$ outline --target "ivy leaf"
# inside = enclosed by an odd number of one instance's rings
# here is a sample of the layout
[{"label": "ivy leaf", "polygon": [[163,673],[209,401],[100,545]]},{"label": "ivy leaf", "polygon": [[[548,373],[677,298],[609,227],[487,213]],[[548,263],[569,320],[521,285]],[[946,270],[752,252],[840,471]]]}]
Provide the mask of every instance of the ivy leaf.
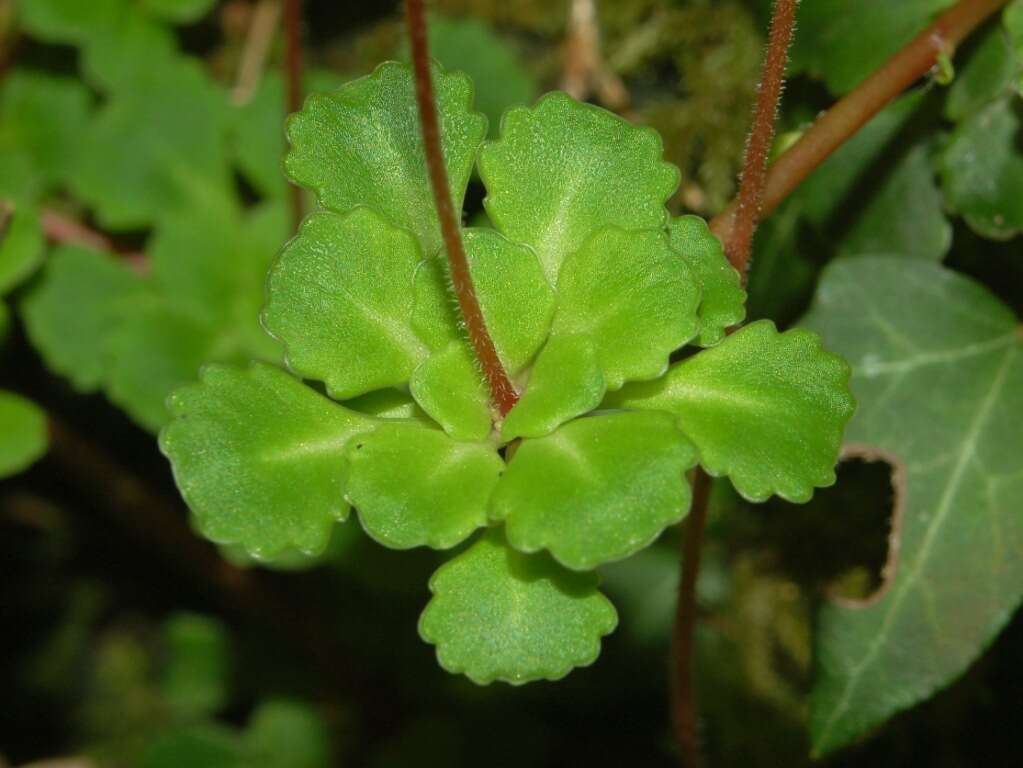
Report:
[{"label": "ivy leaf", "polygon": [[589,337],[581,335],[560,335],[550,339],[530,371],[528,383],[520,399],[507,415],[501,427],[502,438],[506,441],[521,437],[541,437],[554,431],[560,424],[594,409],[599,405],[606,392],[605,380],[597,358],[596,345]]},{"label": "ivy leaf", "polygon": [[1018,96],[1010,95],[991,104],[961,123],[953,134],[942,159],[943,186],[948,204],[962,215],[971,228],[981,235],[993,239],[1009,239],[1023,230],[1023,155],[1017,147],[1022,126]]},{"label": "ivy leaf", "polygon": [[371,419],[331,402],[277,367],[257,363],[246,369],[215,365],[203,369],[199,383],[180,389],[170,398],[169,407],[174,419],[160,434],[160,447],[173,464],[176,481],[204,536],[219,544],[241,544],[253,557],[271,557],[289,548],[313,555],[326,548],[334,522],[347,518],[348,507],[344,500],[344,447],[350,439],[373,428]]},{"label": "ivy leaf", "polygon": [[29,337],[49,368],[68,378],[76,389],[85,392],[95,391],[103,384],[106,370],[106,341],[115,325],[120,307],[142,294],[144,290],[141,280],[122,263],[109,256],[77,246],[62,246],[52,251],[41,280],[24,300],[22,314]]},{"label": "ivy leaf", "polygon": [[849,368],[842,359],[821,349],[818,335],[798,328],[779,334],[772,322],[764,320],[745,326],[719,344],[673,366],[663,379],[631,385],[604,401],[609,406],[663,410],[675,414],[684,433],[697,445],[701,465],[713,476],[729,475],[738,492],[751,501],[763,501],[774,493],[795,503],[809,500],[815,488],[833,484],[843,429],[854,411],[854,402],[848,390]]},{"label": "ivy leaf", "polygon": [[723,339],[727,328],[738,324],[744,319],[746,294],[742,288],[739,274],[725,258],[722,244],[710,231],[705,220],[696,216],[683,216],[672,220],[669,226],[670,245],[677,252],[682,255],[694,276],[698,279],[702,290],[698,313],[700,330],[697,342],[700,346],[713,346]]},{"label": "ivy leaf", "polygon": [[196,614],[182,613],[173,616],[163,625],[163,641],[168,662],[162,672],[161,693],[178,718],[192,719],[215,713],[226,703],[227,687],[228,650],[223,628],[216,620]]},{"label": "ivy leaf", "polygon": [[407,549],[423,545],[438,549],[447,549],[461,542],[477,528],[487,523],[487,501],[505,466],[493,445],[485,442],[457,442],[441,431],[413,423],[391,423],[379,426],[375,431],[352,442],[346,453],[350,465],[346,499],[357,508],[363,527],[370,536],[385,546],[395,549]]},{"label": "ivy leaf", "polygon": [[432,355],[414,370],[409,385],[410,391],[421,408],[443,427],[447,433],[457,440],[483,440],[491,433],[491,420],[489,395],[474,355],[465,341],[453,341],[443,350]]},{"label": "ivy leaf", "polygon": [[[384,216],[391,225],[413,231],[426,255],[433,255],[441,246],[440,231],[426,170],[411,68],[391,62],[379,66],[372,75],[353,81],[331,94],[314,94],[308,98],[302,111],[288,119],[287,133],[291,148],[285,159],[285,169],[295,182],[315,191],[323,207],[342,214],[364,204]],[[455,209],[459,210],[480,144],[486,132],[486,118],[471,111],[472,82],[462,73],[446,73],[434,64],[432,74],[450,190]]]},{"label": "ivy leaf", "polygon": [[225,142],[229,117],[225,95],[204,73],[195,61],[182,59],[161,67],[143,68],[131,89],[116,94],[101,110],[81,138],[73,184],[78,197],[93,207],[103,227],[116,230],[144,227],[158,220],[166,211],[193,206],[213,191],[231,189]]},{"label": "ivy leaf", "polygon": [[894,3],[889,0],[817,0],[799,6],[797,17],[799,32],[793,42],[790,68],[792,72],[806,71],[824,79],[834,94],[842,94],[851,90],[926,27],[937,13],[954,4],[955,0],[900,0]]},{"label": "ivy leaf", "polygon": [[595,574],[568,572],[545,555],[526,555],[509,548],[499,530],[491,530],[471,547],[441,567],[429,581],[433,596],[420,618],[419,631],[424,640],[436,646],[440,665],[451,673],[462,673],[481,686],[499,680],[516,685],[540,679],[557,680],[568,674],[573,667],[590,665],[600,653],[600,638],[614,630],[618,620],[613,605],[597,590],[598,578]]},{"label": "ivy leaf", "polygon": [[13,393],[0,390],[0,479],[15,474],[31,465],[45,453],[48,442],[48,428],[45,413],[31,402]]},{"label": "ivy leaf", "polygon": [[551,332],[553,336],[579,334],[589,336],[594,342],[600,366],[609,389],[619,389],[625,381],[657,378],[667,368],[669,354],[697,335],[697,310],[700,300],[700,286],[681,256],[672,250],[665,235],[656,231],[628,232],[615,228],[606,228],[596,233],[578,250],[565,258],[557,285],[558,305]]},{"label": "ivy leaf", "polygon": [[[545,277],[534,252],[525,246],[511,242],[494,230],[471,228],[463,230],[463,241],[474,287],[486,325],[501,360],[511,375],[517,374],[530,362],[547,337],[555,307],[554,292]],[[439,257],[423,263],[416,275],[415,299],[412,323],[420,337],[434,349],[441,349],[451,342],[465,339],[465,334],[455,300],[448,288],[448,271]]]},{"label": "ivy leaf", "polygon": [[863,607],[828,605],[822,613],[817,641],[817,679],[811,700],[811,732],[815,752],[822,754],[837,749],[897,713],[928,697],[959,675],[981,654],[1023,599],[1023,440],[1018,416],[1023,410],[1023,345],[1016,316],[989,292],[971,280],[935,265],[880,258],[861,258],[831,265],[824,274],[816,301],[805,321],[853,363],[853,387],[861,405],[846,434],[849,442],[871,446],[896,456],[906,469],[896,565],[880,595]]},{"label": "ivy leaf", "polygon": [[662,160],[662,140],[654,130],[636,127],[607,111],[575,100],[557,91],[542,98],[534,107],[509,109],[502,122],[500,139],[486,144],[480,152],[479,171],[487,190],[485,208],[496,229],[511,239],[534,248],[551,284],[556,283],[564,257],[581,247],[593,232],[610,224],[625,229],[663,228],[668,215],[664,205],[679,185],[679,171]]},{"label": "ivy leaf", "polygon": [[42,261],[45,247],[45,241],[36,212],[30,208],[20,207],[10,214],[9,219],[4,224],[3,205],[0,202],[0,297],[21,283],[31,275]]},{"label": "ivy leaf", "polygon": [[607,562],[619,560],[649,545],[665,527],[682,519],[689,509],[690,490],[683,473],[697,463],[696,450],[679,430],[674,417],[664,413],[639,412],[598,415],[572,421],[546,437],[522,442],[492,498],[491,517],[505,521],[508,542],[519,551],[533,553],[546,548],[559,563],[574,570],[587,570]]},{"label": "ivy leaf", "polygon": [[343,216],[331,213],[317,213],[305,219],[298,235],[285,247],[268,277],[268,301],[262,318],[266,329],[285,345],[289,367],[303,377],[323,380],[331,396],[342,400],[373,390],[407,383],[414,369],[430,352],[413,330],[410,320],[415,270],[423,255],[411,233],[393,227],[369,208],[358,208]]}]

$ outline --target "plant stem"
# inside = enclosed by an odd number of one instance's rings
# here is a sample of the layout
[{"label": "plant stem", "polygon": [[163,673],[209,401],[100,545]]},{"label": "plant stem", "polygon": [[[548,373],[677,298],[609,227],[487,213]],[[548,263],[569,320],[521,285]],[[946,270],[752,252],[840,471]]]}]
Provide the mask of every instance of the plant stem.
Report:
[{"label": "plant stem", "polygon": [[[302,41],[301,36],[302,0],[285,0],[284,11],[285,41],[285,56],[287,79],[287,108],[289,113],[300,111],[302,104]],[[292,213],[294,229],[297,230],[303,217],[303,200],[301,187],[291,184]]]},{"label": "plant stem", "polygon": [[759,220],[763,201],[768,157],[774,136],[776,119],[794,26],[798,0],[774,0],[769,40],[754,110],[753,121],[746,147],[740,189],[735,212],[733,232],[725,247],[727,257],[744,281],[748,270],[754,231]]},{"label": "plant stem", "polygon": [[[940,54],[952,55],[956,47],[984,21],[1006,4],[1009,0],[962,0],[940,17],[817,120],[813,126],[768,169],[760,215],[768,215],[795,190],[803,180],[829,156],[898,95],[924,75],[934,66]],[[711,230],[727,245],[735,235],[738,201],[734,201],[729,207],[711,221]]]},{"label": "plant stem", "polygon": [[262,78],[266,62],[275,34],[278,29],[282,6],[281,0],[259,0],[252,12],[238,69],[236,83],[231,94],[233,103],[240,105],[248,103],[253,96]]},{"label": "plant stem", "polygon": [[453,208],[441,146],[441,139],[430,69],[424,5],[423,0],[405,0],[405,10],[416,83],[416,93],[427,166],[436,207],[450,268],[453,287],[464,320],[468,335],[487,381],[493,403],[502,418],[517,402],[518,396],[497,354],[496,349],[487,329],[475,292],[461,238],[458,220]]},{"label": "plant stem", "polygon": [[[46,239],[51,243],[81,245],[94,250],[112,253],[127,262],[132,269],[141,274],[147,273],[148,268],[147,260],[144,253],[119,248],[108,236],[68,216],[52,209],[43,209],[39,213],[40,225]],[[0,201],[0,211],[5,207],[4,201]]]},{"label": "plant stem", "polygon": [[693,649],[696,620],[696,586],[699,570],[704,532],[706,525],[711,482],[709,476],[701,469],[697,469],[693,479],[693,499],[681,544],[681,572],[672,641],[673,675],[671,688],[674,730],[678,747],[684,768],[701,768],[703,761],[698,731]]}]

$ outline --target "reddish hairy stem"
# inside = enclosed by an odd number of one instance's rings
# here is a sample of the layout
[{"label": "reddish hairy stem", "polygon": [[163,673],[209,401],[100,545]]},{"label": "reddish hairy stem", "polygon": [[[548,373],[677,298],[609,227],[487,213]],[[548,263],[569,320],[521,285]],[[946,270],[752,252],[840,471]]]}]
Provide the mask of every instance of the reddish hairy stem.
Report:
[{"label": "reddish hairy stem", "polygon": [[[1009,0],[962,0],[945,13],[830,109],[768,169],[761,210],[762,216],[772,212],[831,154],[897,96],[929,71],[935,64],[940,54],[951,55],[959,44],[989,17],[1006,4]],[[727,209],[712,220],[711,229],[726,245],[735,237],[738,201],[734,201]]]},{"label": "reddish hairy stem", "polygon": [[[302,104],[302,42],[301,38],[302,0],[285,0],[284,11],[285,43],[285,59],[287,78],[287,106],[290,113],[300,111]],[[297,230],[303,216],[303,201],[301,187],[291,184],[291,200],[294,229]]]},{"label": "reddish hairy stem", "polygon": [[699,571],[703,538],[706,525],[711,482],[709,476],[701,469],[697,469],[693,481],[693,499],[681,544],[681,570],[678,598],[672,636],[673,676],[671,689],[674,731],[683,766],[687,768],[700,768],[703,763],[699,737],[695,686],[693,649],[696,620],[696,585]]},{"label": "reddish hairy stem", "polygon": [[488,384],[493,403],[502,417],[508,413],[518,400],[518,396],[497,354],[496,349],[487,329],[474,289],[460,234],[458,219],[453,208],[441,146],[441,139],[429,63],[424,5],[422,0],[405,0],[406,16],[416,83],[416,93],[427,166],[450,269],[453,286],[469,337]]},{"label": "reddish hairy stem", "polygon": [[770,35],[754,111],[753,121],[746,148],[740,188],[734,219],[734,228],[725,248],[728,259],[744,279],[749,266],[753,235],[760,216],[764,193],[767,163],[775,131],[775,124],[794,26],[797,0],[774,0]]}]

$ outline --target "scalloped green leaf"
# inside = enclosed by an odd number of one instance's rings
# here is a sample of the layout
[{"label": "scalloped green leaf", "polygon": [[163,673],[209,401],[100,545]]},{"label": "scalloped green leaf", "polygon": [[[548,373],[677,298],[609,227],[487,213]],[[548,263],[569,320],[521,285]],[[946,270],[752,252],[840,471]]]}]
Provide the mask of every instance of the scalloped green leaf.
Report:
[{"label": "scalloped green leaf", "polygon": [[138,7],[127,6],[114,22],[92,33],[85,43],[81,57],[81,67],[84,78],[99,89],[111,93],[123,94],[128,98],[146,88],[152,77],[186,60],[178,51],[178,44],[173,30],[151,18]]},{"label": "scalloped green leaf", "polygon": [[27,468],[45,453],[48,443],[48,426],[45,413],[32,402],[11,392],[0,390],[0,478],[10,476]]},{"label": "scalloped green leaf", "polygon": [[486,442],[457,442],[441,431],[415,423],[388,423],[351,443],[346,452],[349,465],[346,500],[357,509],[360,521],[368,534],[378,542],[393,549],[407,549],[419,546],[446,549],[458,544],[487,522],[487,504],[492,491],[504,469],[504,463],[493,444]]},{"label": "scalloped green leaf", "polygon": [[243,741],[236,731],[212,721],[200,722],[174,727],[159,733],[145,747],[140,763],[142,768],[178,768],[184,764],[192,768],[245,768],[250,764],[245,758]]},{"label": "scalloped green leaf", "polygon": [[31,275],[42,261],[45,247],[45,239],[41,230],[38,214],[32,208],[18,207],[5,222],[2,202],[0,202],[0,297],[21,283]]},{"label": "scalloped green leaf", "polygon": [[145,287],[139,277],[113,257],[77,246],[61,246],[52,252],[39,282],[26,297],[22,305],[22,314],[30,340],[43,357],[48,367],[68,378],[76,389],[86,392],[95,390],[103,384],[106,371],[106,341],[117,322],[120,308],[143,294]]},{"label": "scalloped green leaf", "polygon": [[358,208],[343,216],[332,213],[316,213],[305,220],[297,236],[286,245],[268,276],[268,300],[262,317],[265,328],[285,345],[289,367],[303,377],[322,380],[333,398],[346,399],[374,390],[407,383],[413,371],[430,353],[411,327],[414,274],[423,254],[410,232],[395,228],[369,208]]},{"label": "scalloped green leaf", "polygon": [[78,149],[78,142],[90,116],[93,100],[87,88],[75,80],[26,69],[17,69],[5,75],[0,87],[0,195],[21,202],[32,202],[68,178]]},{"label": "scalloped green leaf", "polygon": [[557,284],[558,304],[551,335],[586,335],[592,338],[608,390],[619,389],[625,381],[657,378],[666,370],[670,354],[695,336],[698,328],[697,308],[700,302],[700,285],[682,257],[671,248],[666,235],[658,231],[627,232],[610,226],[593,234],[580,249],[565,258]]},{"label": "scalloped green leaf", "polygon": [[945,114],[950,120],[959,121],[967,118],[1004,93],[1015,84],[1020,68],[1008,31],[1002,25],[995,25],[988,30],[959,71],[949,90],[945,105]]},{"label": "scalloped green leaf", "polygon": [[10,311],[4,301],[0,298],[0,341],[4,340],[9,330],[11,321],[11,316]]},{"label": "scalloped green leaf", "polygon": [[742,287],[739,274],[726,259],[721,242],[710,230],[706,222],[698,216],[683,216],[671,220],[668,229],[671,247],[682,255],[694,276],[698,279],[702,290],[698,312],[699,318],[699,334],[695,343],[705,347],[716,345],[723,339],[727,328],[739,324],[744,319],[746,294]]},{"label": "scalloped green leaf", "polygon": [[[500,358],[511,376],[519,373],[532,359],[547,337],[555,309],[555,294],[545,277],[536,255],[530,248],[512,242],[492,229],[471,228],[463,230],[463,241],[474,287],[486,324]],[[427,259],[416,276],[415,301],[412,322],[421,338],[434,349],[442,348],[452,341],[465,338],[459,311],[448,287],[447,267],[438,259]]]},{"label": "scalloped green leaf", "polygon": [[816,0],[799,5],[797,16],[798,32],[791,47],[791,72],[806,71],[825,80],[832,92],[842,94],[850,90],[924,29],[937,13],[954,4],[955,0]]},{"label": "scalloped green leaf", "polygon": [[[288,119],[287,134],[291,147],[285,158],[285,169],[295,182],[315,191],[323,207],[341,214],[363,205],[373,208],[394,225],[414,232],[427,256],[435,253],[441,246],[440,230],[426,170],[411,68],[391,61],[379,66],[371,75],[351,82],[331,93],[310,95],[301,111]],[[463,73],[447,73],[434,64],[432,74],[442,138],[442,146],[454,208],[459,211],[479,147],[486,132],[486,117],[471,111],[473,85]]]},{"label": "scalloped green leaf", "polygon": [[554,431],[558,426],[575,417],[591,411],[599,405],[606,392],[605,380],[600,367],[595,344],[588,336],[581,335],[553,336],[545,346],[530,371],[528,381],[520,399],[506,416],[501,427],[502,438],[506,441],[521,437],[540,437]]},{"label": "scalloped green leaf", "polygon": [[130,89],[114,94],[80,137],[73,186],[78,196],[93,208],[102,227],[115,230],[149,226],[170,210],[193,206],[211,192],[232,189],[225,142],[229,120],[226,97],[222,89],[207,76],[195,60],[179,59],[164,66],[141,69]]},{"label": "scalloped green leaf", "polygon": [[680,178],[678,169],[663,161],[661,139],[653,129],[637,127],[601,108],[577,102],[562,92],[546,94],[534,107],[509,109],[502,121],[500,139],[485,144],[479,155],[479,171],[487,190],[484,206],[495,227],[512,240],[529,245],[537,254],[551,284],[556,283],[563,259],[580,248],[595,230],[612,224],[623,229],[663,228],[667,220],[666,202],[675,191]]},{"label": "scalloped green leaf", "polygon": [[257,363],[245,369],[213,365],[202,370],[199,383],[182,388],[171,396],[168,406],[174,418],[160,433],[160,448],[173,464],[175,479],[204,536],[219,544],[238,544],[255,557],[271,557],[290,548],[313,555],[325,549],[334,523],[347,517],[349,507],[344,498],[344,447],[352,438],[372,429],[373,420],[328,400],[287,373],[269,365]]},{"label": "scalloped green leaf", "polygon": [[843,431],[856,406],[848,389],[849,367],[840,357],[822,350],[818,335],[800,328],[779,333],[772,322],[765,320],[745,326],[719,344],[673,366],[662,380],[631,385],[604,401],[609,406],[663,410],[677,415],[681,429],[697,445],[701,464],[711,476],[729,476],[738,492],[751,501],[762,501],[774,494],[799,503],[810,499],[814,488],[833,484]]},{"label": "scalloped green leaf", "polygon": [[651,544],[664,528],[681,520],[688,511],[691,493],[683,473],[697,464],[696,450],[678,428],[672,414],[652,412],[626,412],[591,416],[570,422],[548,436],[521,443],[492,497],[491,518],[504,521],[508,542],[519,551],[533,553],[545,549],[561,564],[574,570],[588,570],[602,564],[624,558]]},{"label": "scalloped green leaf", "polygon": [[942,158],[943,187],[948,205],[961,214],[969,226],[982,236],[994,239],[1009,239],[1023,230],[1023,154],[1018,147],[1023,121],[1020,99],[1016,94],[1011,94],[995,102],[961,122],[953,134]]},{"label": "scalloped green leaf", "polygon": [[295,701],[279,699],[264,702],[255,711],[248,722],[245,738],[249,766],[272,766],[276,768],[324,768],[331,764],[331,744],[327,727],[311,706]]},{"label": "scalloped green leaf", "polygon": [[466,342],[460,340],[451,342],[446,348],[433,354],[413,371],[409,385],[410,391],[421,408],[443,427],[448,434],[457,440],[483,440],[491,433],[491,411],[488,391],[474,354]]},{"label": "scalloped green leaf", "polygon": [[822,755],[849,743],[897,713],[929,697],[966,671],[1009,621],[1023,598],[1023,432],[1019,429],[1023,403],[1023,344],[1018,317],[981,284],[938,265],[874,257],[835,263],[825,270],[814,305],[803,322],[821,332],[829,346],[846,355],[853,367],[852,386],[860,405],[845,437],[848,442],[871,447],[900,461],[905,471],[897,554],[882,591],[865,605],[825,605],[815,640],[817,675],[810,702],[810,728],[814,751]]},{"label": "scalloped green leaf", "polygon": [[481,686],[497,680],[517,685],[540,679],[559,680],[574,668],[591,664],[599,655],[601,638],[614,630],[618,617],[611,603],[598,590],[597,574],[566,571],[545,555],[524,555],[508,546],[499,530],[491,530],[471,547],[442,566],[430,579],[431,599],[420,618],[419,633],[424,640],[436,646],[439,664],[451,673],[464,674]]}]

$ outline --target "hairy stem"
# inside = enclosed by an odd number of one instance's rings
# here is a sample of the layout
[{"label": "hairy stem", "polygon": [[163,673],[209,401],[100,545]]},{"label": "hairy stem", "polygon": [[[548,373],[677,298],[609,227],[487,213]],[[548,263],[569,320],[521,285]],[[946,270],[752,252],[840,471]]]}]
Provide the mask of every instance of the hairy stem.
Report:
[{"label": "hairy stem", "polygon": [[[287,77],[287,110],[292,113],[299,111],[302,105],[302,41],[301,36],[302,0],[285,0],[284,11],[285,43],[285,61]],[[303,216],[303,201],[301,187],[291,184],[291,200],[294,229],[297,230]]]},{"label": "hairy stem", "polygon": [[774,136],[776,119],[793,32],[798,0],[774,0],[770,34],[754,111],[753,121],[746,147],[740,189],[735,211],[733,231],[724,248],[728,259],[744,279],[748,270],[754,231],[759,220],[763,201],[768,158]]},{"label": "hairy stem", "polygon": [[416,93],[427,166],[450,269],[453,286],[469,337],[488,384],[493,403],[502,418],[517,402],[518,396],[499,358],[486,326],[473,285],[459,230],[459,222],[454,211],[441,146],[441,139],[429,62],[425,14],[423,0],[406,0],[405,9],[416,83]]},{"label": "hairy stem", "polygon": [[[961,0],[817,120],[813,126],[768,169],[761,210],[762,216],[772,212],[831,154],[896,97],[929,71],[935,64],[940,54],[951,55],[959,44],[989,17],[1006,4],[1009,0]],[[711,230],[727,245],[735,237],[739,201],[734,201],[728,208],[711,221]]]},{"label": "hairy stem", "polygon": [[683,766],[687,768],[701,768],[703,761],[698,731],[698,721],[695,685],[693,649],[696,620],[696,586],[699,570],[703,539],[706,523],[711,482],[709,476],[701,469],[697,469],[693,481],[693,498],[681,545],[681,572],[672,641],[673,673],[671,689],[674,731]]}]

